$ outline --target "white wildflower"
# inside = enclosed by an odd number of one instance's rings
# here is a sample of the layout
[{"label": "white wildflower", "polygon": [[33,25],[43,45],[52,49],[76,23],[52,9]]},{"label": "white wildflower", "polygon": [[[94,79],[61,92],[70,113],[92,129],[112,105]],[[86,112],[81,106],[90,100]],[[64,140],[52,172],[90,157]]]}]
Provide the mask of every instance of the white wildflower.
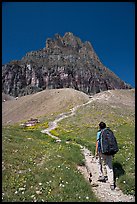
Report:
[{"label": "white wildflower", "polygon": [[40,187],[42,184],[43,183],[39,183]]},{"label": "white wildflower", "polygon": [[34,198],[35,196],[36,195],[32,195],[31,198]]},{"label": "white wildflower", "polygon": [[19,188],[19,191],[24,191],[26,189],[24,188]]},{"label": "white wildflower", "polygon": [[37,194],[39,195],[43,193],[40,191],[36,191],[36,195]]}]

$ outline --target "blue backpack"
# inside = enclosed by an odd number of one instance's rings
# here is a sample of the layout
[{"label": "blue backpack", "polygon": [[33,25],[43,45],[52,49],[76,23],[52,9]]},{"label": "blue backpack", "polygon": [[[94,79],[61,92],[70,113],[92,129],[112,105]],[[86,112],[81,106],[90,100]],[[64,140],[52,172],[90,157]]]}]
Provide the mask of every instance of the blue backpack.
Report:
[{"label": "blue backpack", "polygon": [[112,130],[108,129],[110,128],[106,128],[102,130],[101,129],[100,140],[101,146],[101,150],[102,154],[108,155],[112,155],[116,154],[119,150],[116,138],[113,133]]}]

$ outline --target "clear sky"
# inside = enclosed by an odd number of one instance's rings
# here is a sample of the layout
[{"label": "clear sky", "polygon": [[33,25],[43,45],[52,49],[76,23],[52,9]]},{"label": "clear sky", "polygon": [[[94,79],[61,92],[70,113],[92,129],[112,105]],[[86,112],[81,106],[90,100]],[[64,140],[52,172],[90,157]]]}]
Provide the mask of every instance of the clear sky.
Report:
[{"label": "clear sky", "polygon": [[54,38],[54,34],[59,33],[62,37],[67,32],[71,32],[82,40],[82,42],[89,41],[103,64],[123,80],[135,88],[135,3],[131,2],[2,2],[2,64],[8,63],[12,60],[20,60],[27,52],[37,50],[45,47],[46,38]]}]

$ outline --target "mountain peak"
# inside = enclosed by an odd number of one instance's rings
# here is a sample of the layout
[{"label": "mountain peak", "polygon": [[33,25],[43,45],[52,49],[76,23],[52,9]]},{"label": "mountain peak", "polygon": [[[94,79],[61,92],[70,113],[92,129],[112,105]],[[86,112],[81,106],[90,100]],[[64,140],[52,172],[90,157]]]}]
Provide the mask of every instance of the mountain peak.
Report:
[{"label": "mountain peak", "polygon": [[17,61],[15,60],[9,63],[2,66],[2,89],[4,93],[9,94],[15,96],[19,96],[34,93],[46,89],[69,88],[73,88],[77,90],[81,91],[87,94],[94,94],[103,91],[111,89],[128,89],[132,87],[123,81],[110,70],[104,66],[98,57],[89,41],[82,42],[81,39],[70,32],[66,32],[62,38],[57,32],[53,38],[46,38],[46,46],[42,49],[35,51],[28,52],[22,59]]}]

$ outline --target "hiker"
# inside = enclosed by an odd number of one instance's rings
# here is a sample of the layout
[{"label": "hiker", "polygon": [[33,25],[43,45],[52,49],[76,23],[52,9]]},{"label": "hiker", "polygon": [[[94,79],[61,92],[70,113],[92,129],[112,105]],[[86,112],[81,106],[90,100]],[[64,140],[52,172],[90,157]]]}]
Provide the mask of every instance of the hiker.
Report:
[{"label": "hiker", "polygon": [[107,155],[102,153],[101,148],[101,140],[100,142],[101,131],[105,129],[106,128],[106,124],[104,122],[100,122],[99,125],[99,131],[97,133],[97,137],[96,146],[95,155],[97,159],[99,171],[99,174],[98,181],[106,182],[108,179],[108,181],[110,184],[111,191],[112,189],[113,191],[115,187],[114,182],[114,174],[112,165],[112,161],[113,155]]}]

